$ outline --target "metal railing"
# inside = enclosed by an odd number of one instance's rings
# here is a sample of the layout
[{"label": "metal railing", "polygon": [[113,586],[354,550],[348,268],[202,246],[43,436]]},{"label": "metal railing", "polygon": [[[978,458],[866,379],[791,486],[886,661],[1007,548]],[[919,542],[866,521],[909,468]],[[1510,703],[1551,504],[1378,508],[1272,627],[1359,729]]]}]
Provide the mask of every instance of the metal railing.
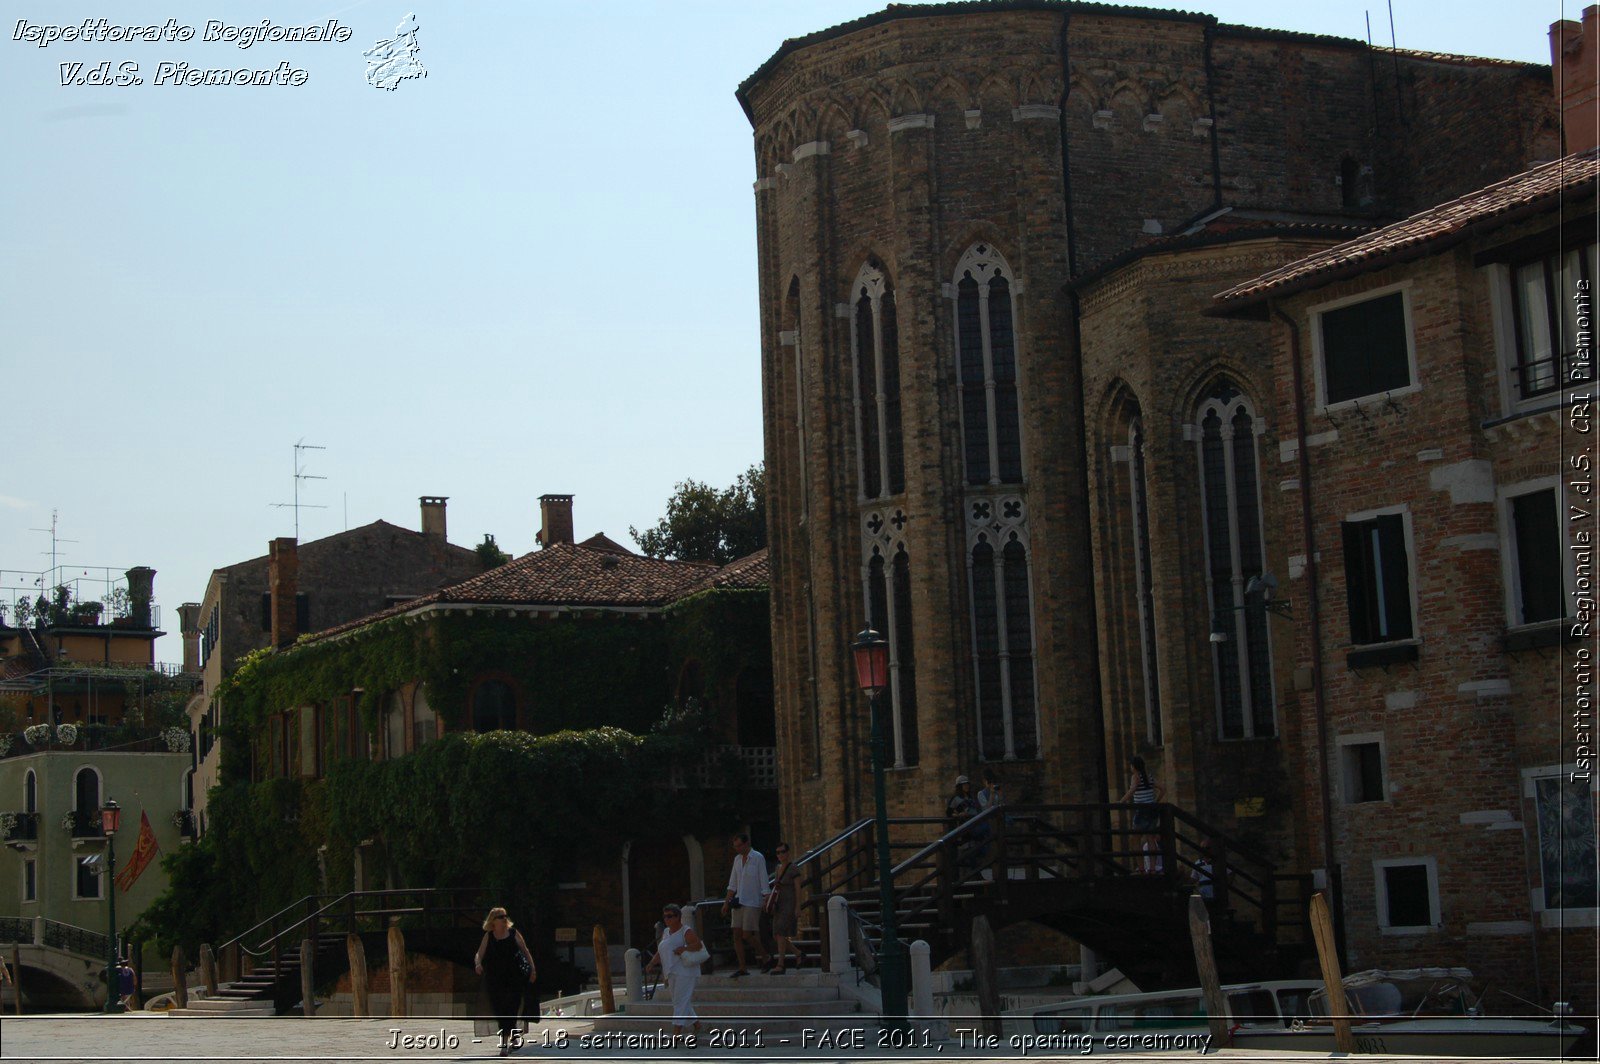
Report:
[{"label": "metal railing", "polygon": [[4,826],[3,842],[37,840],[40,814],[36,812],[13,812],[0,815],[0,826]]},{"label": "metal railing", "polygon": [[34,920],[26,918],[0,918],[0,943],[15,944],[32,944]]},{"label": "metal railing", "polygon": [[108,939],[106,935],[79,927],[47,919],[44,923],[43,945],[102,959],[108,955]]}]

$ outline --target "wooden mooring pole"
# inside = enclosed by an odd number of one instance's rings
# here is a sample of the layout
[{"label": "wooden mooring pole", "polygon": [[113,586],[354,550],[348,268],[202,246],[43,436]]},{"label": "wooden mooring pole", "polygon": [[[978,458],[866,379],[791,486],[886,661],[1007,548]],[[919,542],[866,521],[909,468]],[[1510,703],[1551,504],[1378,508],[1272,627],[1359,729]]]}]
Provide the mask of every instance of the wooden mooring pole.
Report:
[{"label": "wooden mooring pole", "polygon": [[1207,1013],[1211,1042],[1209,1048],[1213,1050],[1227,1047],[1231,1041],[1227,1019],[1226,1005],[1216,965],[1212,941],[1209,913],[1202,898],[1198,894],[1189,896],[1188,917],[1195,960]]},{"label": "wooden mooring pole", "polygon": [[608,938],[602,926],[596,923],[591,934],[602,1013],[609,1014],[616,1011],[614,993],[610,971]]},{"label": "wooden mooring pole", "polygon": [[1342,1053],[1355,1053],[1356,1045],[1349,1018],[1349,1004],[1342,985],[1342,974],[1339,961],[1334,928],[1329,907],[1324,892],[1313,893],[1310,904],[1310,917],[1335,1038],[1335,1051]]},{"label": "wooden mooring pole", "polygon": [[352,1015],[356,1017],[366,1017],[370,1014],[367,961],[364,944],[360,936],[352,932],[347,934],[346,942],[352,992]]}]

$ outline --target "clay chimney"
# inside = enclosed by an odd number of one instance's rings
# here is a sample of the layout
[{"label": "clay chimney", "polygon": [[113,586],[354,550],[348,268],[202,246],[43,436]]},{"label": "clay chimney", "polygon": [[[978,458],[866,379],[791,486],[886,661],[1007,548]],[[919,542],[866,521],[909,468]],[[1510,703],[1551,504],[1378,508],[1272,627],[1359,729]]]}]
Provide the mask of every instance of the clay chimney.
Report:
[{"label": "clay chimney", "polygon": [[1600,72],[1600,5],[1591,5],[1583,10],[1581,25],[1571,20],[1562,20],[1552,24],[1549,33],[1554,90],[1563,128],[1564,150],[1568,154],[1590,150],[1600,144],[1600,98],[1597,94],[1597,76]]},{"label": "clay chimney", "polygon": [[447,497],[421,496],[420,500],[421,514],[421,530],[424,535],[442,542],[447,539],[446,528],[446,509]]},{"label": "clay chimney", "polygon": [[180,604],[178,611],[182,644],[182,668],[185,673],[196,673],[200,671],[199,652],[199,644],[200,634],[198,626],[201,604],[192,602]]},{"label": "clay chimney", "polygon": [[273,646],[281,648],[293,644],[298,635],[297,624],[298,565],[297,540],[293,537],[277,537],[269,543],[269,581],[271,642]]},{"label": "clay chimney", "polygon": [[542,549],[559,544],[571,544],[575,542],[574,532],[572,495],[545,494],[540,497],[541,518],[542,526],[536,538]]},{"label": "clay chimney", "polygon": [[152,628],[153,581],[156,571],[145,566],[137,566],[126,571],[130,610],[130,623],[134,628]]}]

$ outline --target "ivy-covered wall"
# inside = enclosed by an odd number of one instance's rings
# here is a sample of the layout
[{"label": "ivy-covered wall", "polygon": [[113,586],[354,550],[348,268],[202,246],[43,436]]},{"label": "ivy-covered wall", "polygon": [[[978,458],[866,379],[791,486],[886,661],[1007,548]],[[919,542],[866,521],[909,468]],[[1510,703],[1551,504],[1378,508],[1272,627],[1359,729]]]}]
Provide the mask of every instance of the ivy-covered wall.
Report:
[{"label": "ivy-covered wall", "polygon": [[[398,618],[370,626],[350,638],[302,643],[286,652],[261,651],[245,658],[222,686],[224,781],[210,797],[206,836],[165,859],[172,887],[144,919],[163,946],[220,943],[307,894],[351,888],[357,843],[370,839],[386,866],[379,875],[405,887],[481,886],[496,903],[535,912],[578,857],[619,849],[628,839],[722,835],[750,819],[752,808],[772,806],[772,794],[752,795],[737,765],[718,766],[711,792],[675,787],[681,767],[699,763],[733,705],[713,692],[730,692],[741,671],[771,677],[767,592],[716,588],[647,616],[597,613],[547,620],[501,612],[436,615],[410,624]],[[385,694],[420,679],[447,734],[403,757],[376,762],[353,757],[328,762],[324,779],[250,779],[249,750],[281,710],[345,699],[358,688],[363,724],[374,731]],[[508,678],[523,692],[525,731],[472,734],[469,699],[474,681],[487,674]],[[671,704],[677,672],[692,659],[707,677],[707,705],[692,713]]]}]

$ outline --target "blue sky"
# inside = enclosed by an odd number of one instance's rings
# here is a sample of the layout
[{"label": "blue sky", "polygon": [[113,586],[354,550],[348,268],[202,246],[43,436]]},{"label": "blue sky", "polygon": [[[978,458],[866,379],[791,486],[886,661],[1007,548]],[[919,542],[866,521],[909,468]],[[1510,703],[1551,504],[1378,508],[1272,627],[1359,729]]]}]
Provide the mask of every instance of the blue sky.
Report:
[{"label": "blue sky", "polygon": [[[882,9],[884,0],[430,4],[396,0],[256,3],[5,3],[0,21],[0,191],[0,352],[9,432],[0,493],[0,587],[48,565],[50,511],[59,510],[68,575],[92,566],[152,565],[166,629],[176,632],[176,604],[200,598],[211,569],[261,554],[271,536],[293,534],[291,470],[296,439],[327,447],[308,454],[304,500],[326,506],[300,513],[305,541],[380,518],[417,528],[419,494],[448,495],[451,540],[470,545],[489,532],[515,554],[532,550],[541,492],[573,492],[578,535],[602,531],[627,544],[627,526],[653,523],[676,482],[688,476],[722,485],[762,455],[751,133],[732,90],[785,40]],[[1546,31],[1563,4],[1400,1],[1394,16],[1400,46],[1548,62]],[[321,23],[332,16],[354,32],[345,44],[57,43],[45,49],[12,38],[17,23],[74,24],[100,16],[117,23]],[[1385,6],[1337,0],[1316,4],[1192,2],[1225,21],[1362,38],[1369,5],[1379,42],[1389,39]],[[414,10],[427,78],[381,92],[365,84],[363,53]],[[205,67],[274,67],[283,59],[310,74],[301,87],[177,87],[152,84],[163,59]],[[144,86],[60,86],[58,63],[138,62]],[[158,658],[179,657],[176,635],[158,644]]]}]

